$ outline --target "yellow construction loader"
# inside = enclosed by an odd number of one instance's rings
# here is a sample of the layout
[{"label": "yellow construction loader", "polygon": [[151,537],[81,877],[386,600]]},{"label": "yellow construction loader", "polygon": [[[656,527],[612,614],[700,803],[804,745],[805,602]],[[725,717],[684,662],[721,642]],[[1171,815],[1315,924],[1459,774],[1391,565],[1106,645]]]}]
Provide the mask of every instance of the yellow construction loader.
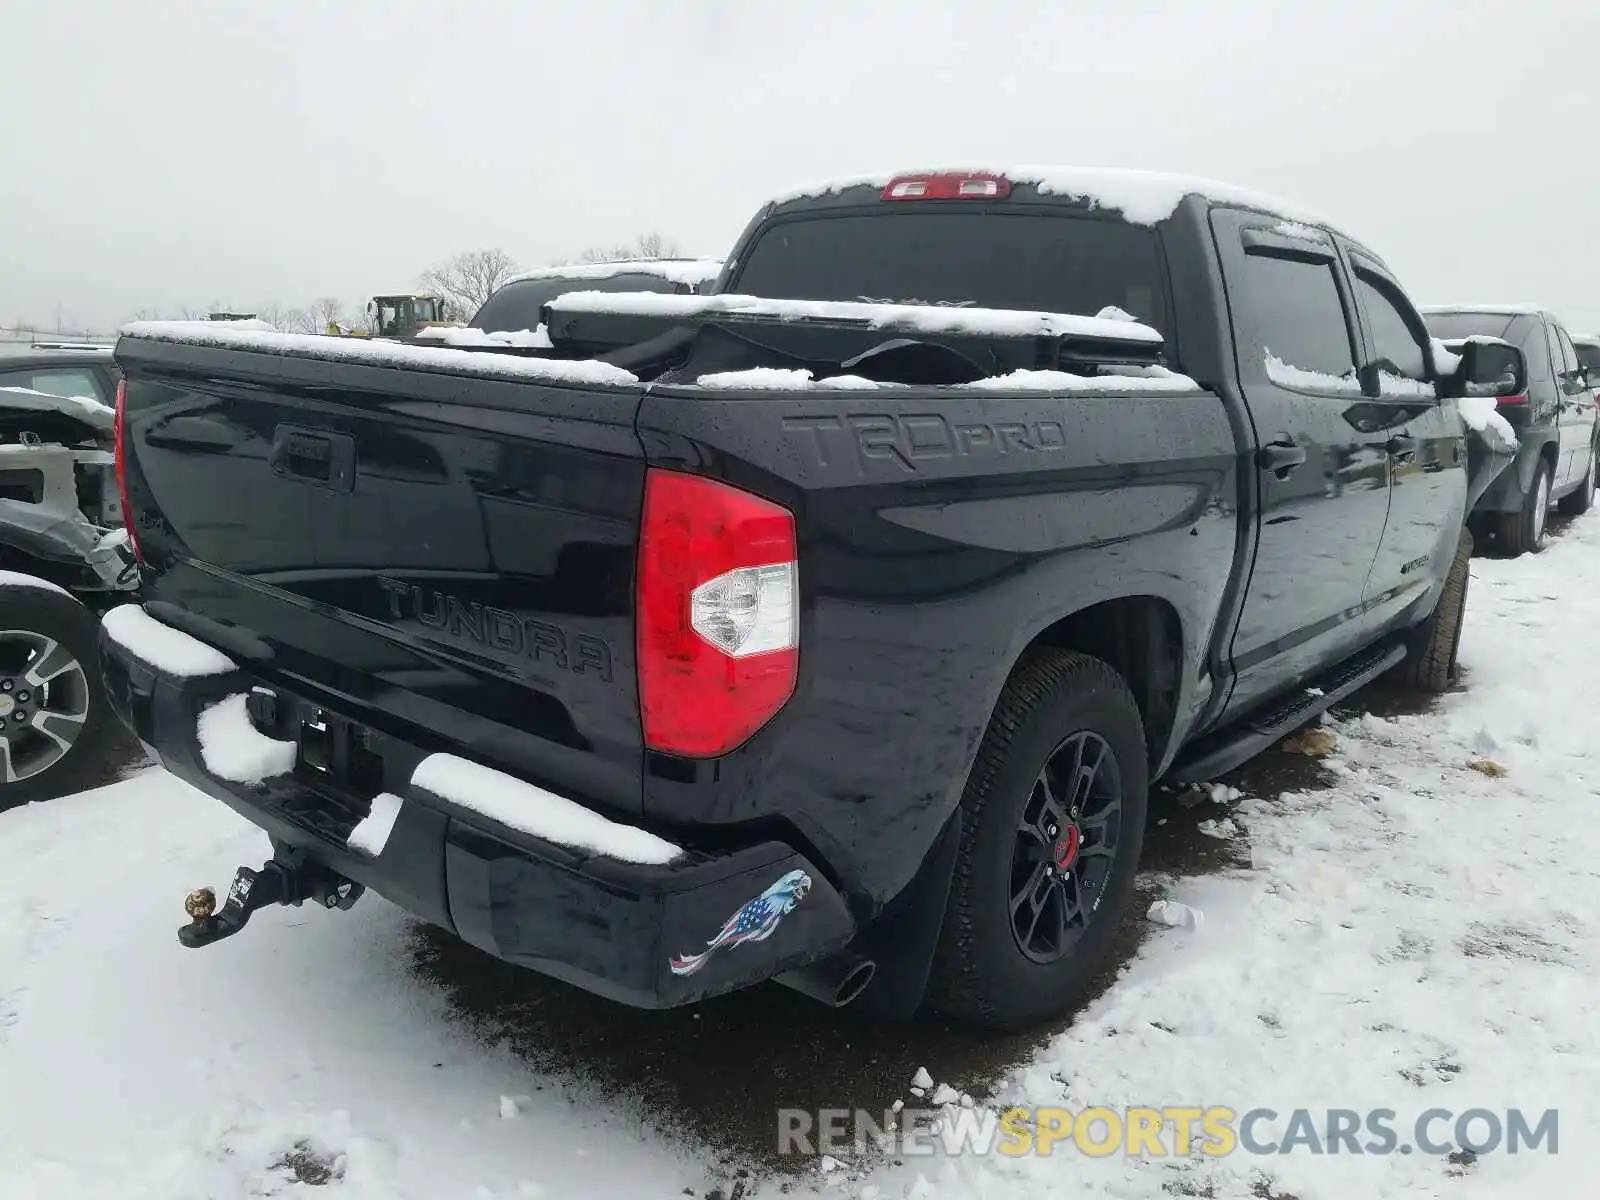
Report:
[{"label": "yellow construction loader", "polygon": [[326,332],[332,336],[376,337],[381,338],[410,338],[424,327],[460,325],[459,321],[447,319],[445,301],[440,297],[408,294],[376,296],[369,300],[367,307],[368,328],[361,330],[350,329],[331,321]]}]

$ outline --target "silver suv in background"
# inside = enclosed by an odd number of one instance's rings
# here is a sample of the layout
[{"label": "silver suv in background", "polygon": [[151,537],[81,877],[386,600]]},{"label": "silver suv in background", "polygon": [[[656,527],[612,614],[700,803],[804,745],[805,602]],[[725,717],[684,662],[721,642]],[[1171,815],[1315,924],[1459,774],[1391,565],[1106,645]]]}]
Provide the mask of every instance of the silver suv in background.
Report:
[{"label": "silver suv in background", "polygon": [[1520,348],[1526,358],[1528,383],[1524,394],[1500,398],[1498,407],[1518,434],[1520,445],[1516,463],[1506,470],[1477,502],[1470,522],[1476,536],[1489,538],[1503,553],[1518,555],[1543,549],[1547,511],[1553,503],[1573,515],[1589,510],[1596,488],[1596,407],[1593,391],[1572,337],[1553,313],[1539,305],[1504,304],[1475,306],[1437,306],[1422,309],[1423,318],[1433,336],[1447,342],[1477,336],[1500,338]]}]

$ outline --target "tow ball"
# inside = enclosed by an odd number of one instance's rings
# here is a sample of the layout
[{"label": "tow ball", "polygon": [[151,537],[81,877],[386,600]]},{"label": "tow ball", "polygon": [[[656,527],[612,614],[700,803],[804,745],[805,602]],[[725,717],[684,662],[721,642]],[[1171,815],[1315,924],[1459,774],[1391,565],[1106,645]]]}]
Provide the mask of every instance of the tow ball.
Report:
[{"label": "tow ball", "polygon": [[299,906],[309,900],[330,909],[346,910],[353,906],[366,889],[362,886],[308,860],[284,861],[274,857],[258,870],[242,866],[238,868],[221,911],[217,912],[217,894],[209,887],[198,888],[187,895],[183,906],[192,921],[178,930],[179,943],[191,949],[206,946],[235,934],[246,925],[253,911],[274,904]]}]

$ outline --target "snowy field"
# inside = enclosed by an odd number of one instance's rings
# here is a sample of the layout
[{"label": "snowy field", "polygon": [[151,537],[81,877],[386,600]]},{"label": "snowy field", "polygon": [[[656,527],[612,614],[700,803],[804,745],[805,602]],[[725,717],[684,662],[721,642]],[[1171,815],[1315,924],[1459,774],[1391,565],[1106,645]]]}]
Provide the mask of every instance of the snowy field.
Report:
[{"label": "snowy field", "polygon": [[[153,770],[74,798],[0,815],[0,1200],[222,1200],[250,1196],[439,1200],[515,1197],[656,1198],[787,1194],[901,1198],[1215,1197],[1219,1200],[1372,1200],[1383,1197],[1593,1197],[1595,1169],[1585,1139],[1600,1117],[1600,828],[1594,819],[1600,769],[1594,712],[1600,633],[1600,516],[1578,520],[1539,558],[1475,561],[1464,647],[1465,687],[1419,715],[1339,717],[1329,725],[1338,741],[1316,790],[1245,796],[1206,828],[1231,837],[1243,866],[1173,880],[1170,895],[1204,913],[1198,929],[1155,929],[1115,985],[1020,1066],[993,1073],[977,1110],[1021,1104],[1394,1110],[1399,1130],[1428,1109],[1559,1110],[1560,1151],[1455,1157],[1432,1153],[1090,1158],[1065,1145],[1050,1156],[860,1157],[844,1163],[792,1160],[787,1177],[768,1164],[743,1179],[651,1097],[658,1068],[684,1093],[738,1052],[709,1037],[667,1065],[638,1062],[639,1088],[596,1084],[585,1053],[564,1051],[565,1071],[463,1014],[446,988],[417,967],[417,927],[376,897],[347,914],[269,908],[240,937],[197,955],[176,944],[182,895],[195,884],[225,885],[235,863],[259,863],[265,839],[225,809]],[[775,1017],[769,1040],[812,1039],[820,1063],[841,1037],[901,1039],[825,1013],[793,1028]],[[691,1028],[696,1016],[662,1014],[671,1029]]]}]

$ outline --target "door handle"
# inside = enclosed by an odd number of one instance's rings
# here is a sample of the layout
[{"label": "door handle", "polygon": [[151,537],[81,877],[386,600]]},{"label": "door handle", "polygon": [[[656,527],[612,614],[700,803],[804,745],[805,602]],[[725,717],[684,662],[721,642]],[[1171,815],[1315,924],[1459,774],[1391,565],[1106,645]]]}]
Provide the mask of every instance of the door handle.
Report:
[{"label": "door handle", "polygon": [[1258,465],[1262,470],[1271,471],[1280,479],[1286,479],[1298,467],[1307,461],[1307,453],[1305,447],[1286,440],[1279,440],[1261,447],[1257,457]]},{"label": "door handle", "polygon": [[1394,459],[1404,462],[1414,459],[1417,447],[1416,439],[1403,435],[1397,435],[1389,440],[1386,446],[1387,453]]}]

